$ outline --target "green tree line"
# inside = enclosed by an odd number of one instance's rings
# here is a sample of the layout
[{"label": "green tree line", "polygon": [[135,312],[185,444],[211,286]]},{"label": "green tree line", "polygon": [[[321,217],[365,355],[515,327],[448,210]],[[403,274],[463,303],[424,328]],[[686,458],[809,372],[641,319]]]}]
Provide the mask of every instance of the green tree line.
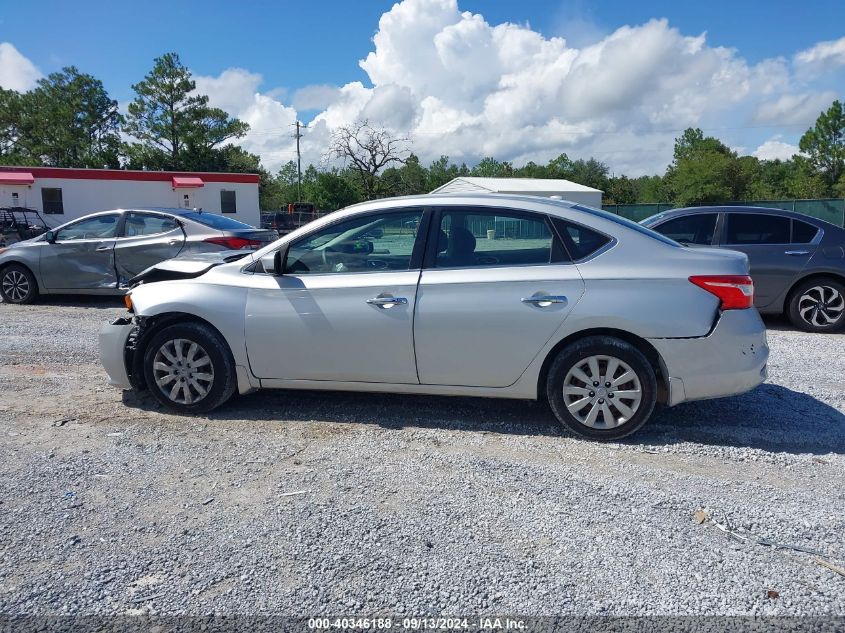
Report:
[{"label": "green tree line", "polygon": [[[607,164],[594,158],[572,160],[564,153],[542,165],[532,161],[520,166],[488,156],[473,166],[454,163],[445,155],[425,166],[409,148],[397,151],[386,131],[370,127],[367,121],[342,130],[344,138],[335,137],[326,154],[344,160],[345,167],[306,167],[302,174],[300,197],[296,164],[291,160],[275,173],[268,173],[257,157],[234,143],[248,132],[249,125],[210,105],[208,97],[197,93],[191,73],[174,52],[155,59],[151,71],[133,87],[135,95],[124,116],[99,80],[70,66],[39,80],[34,90],[22,93],[0,88],[0,164],[37,166],[247,172],[260,174],[260,197],[262,210],[280,209],[299,199],[315,203],[320,210],[332,210],[372,197],[426,193],[459,176],[562,178],[603,190],[605,203],[671,202],[679,206],[733,200],[845,197],[845,114],[841,101],[835,101],[800,139],[800,153],[787,160],[763,160],[735,152],[717,138],[704,135],[701,129],[689,128],[676,139],[672,162],[663,174],[635,177],[612,174]],[[392,148],[377,170],[361,171],[385,147]],[[366,161],[356,161],[354,155],[343,156],[343,149],[352,147],[371,152]]]}]

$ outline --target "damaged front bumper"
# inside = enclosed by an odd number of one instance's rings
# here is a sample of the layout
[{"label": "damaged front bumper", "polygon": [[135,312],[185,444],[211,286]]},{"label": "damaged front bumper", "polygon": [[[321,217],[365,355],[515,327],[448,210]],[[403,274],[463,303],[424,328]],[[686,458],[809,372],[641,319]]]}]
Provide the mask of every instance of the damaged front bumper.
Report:
[{"label": "damaged front bumper", "polygon": [[757,310],[751,309],[724,311],[713,329],[707,336],[692,338],[654,338],[649,340],[659,353],[665,367],[669,387],[668,404],[673,405],[686,401],[730,396],[747,392],[765,381],[767,377],[767,363],[769,352],[766,337],[766,330]]},{"label": "damaged front bumper", "polygon": [[129,389],[133,388],[127,369],[126,356],[128,341],[131,333],[137,327],[130,317],[122,317],[109,324],[102,327],[99,334],[99,346],[100,360],[108,376],[108,384],[124,389]]}]

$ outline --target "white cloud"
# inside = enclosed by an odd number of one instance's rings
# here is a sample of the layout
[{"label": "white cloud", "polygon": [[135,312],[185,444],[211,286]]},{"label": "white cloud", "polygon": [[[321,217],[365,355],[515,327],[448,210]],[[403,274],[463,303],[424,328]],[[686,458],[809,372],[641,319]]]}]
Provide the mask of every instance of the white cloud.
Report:
[{"label": "white cloud", "polygon": [[219,108],[249,124],[250,129],[246,136],[236,141],[245,149],[260,156],[265,167],[275,171],[284,163],[295,158],[295,140],[292,135],[294,131],[292,126],[297,118],[296,110],[285,105],[269,94],[262,94],[258,90],[264,78],[259,74],[238,68],[231,68],[224,71],[218,76],[194,76],[197,92],[208,95],[210,105]]},{"label": "white cloud", "polygon": [[263,80],[262,75],[239,68],[231,68],[224,71],[217,77],[203,76],[194,76],[197,92],[207,95],[213,105],[229,112],[239,112],[249,107],[253,102],[259,86]]},{"label": "white cloud", "polygon": [[292,106],[299,110],[307,110],[324,109],[339,97],[340,89],[335,86],[324,84],[306,86],[297,90],[293,95],[292,100]]},{"label": "white cloud", "polygon": [[812,47],[799,52],[795,55],[794,60],[796,66],[802,70],[808,70],[815,72],[830,70],[839,66],[845,66],[845,36],[837,40],[827,41],[818,43]]},{"label": "white cloud", "polygon": [[783,125],[800,125],[810,127],[822,111],[828,109],[837,96],[835,91],[825,91],[820,93],[790,94],[785,94],[773,101],[763,103],[758,106],[753,118],[754,122],[761,123],[771,123]]},{"label": "white cloud", "polygon": [[302,139],[303,161],[319,163],[334,129],[363,118],[412,139],[414,151],[426,162],[446,153],[454,160],[472,163],[486,155],[516,162],[544,161],[566,151],[572,157],[594,156],[608,163],[614,172],[635,175],[662,171],[671,159],[674,138],[686,127],[698,126],[733,147],[751,147],[766,155],[787,151],[788,141],[771,138],[775,127],[808,125],[836,97],[834,77],[825,85],[823,71],[838,63],[845,40],[822,43],[788,58],[780,57],[749,63],[734,49],[709,45],[705,34],[683,34],[663,19],[623,26],[608,34],[595,32],[580,48],[560,37],[547,37],[523,24],[489,24],[482,15],[461,11],[456,0],[402,0],[381,16],[370,53],[360,63],[370,84],[354,81],[339,87],[313,84],[294,92],[287,106],[282,90],[261,90],[262,76],[243,69],[228,69],[216,77],[197,77],[198,88],[210,95],[212,103],[249,122],[253,128],[242,144],[273,169],[295,156],[290,127],[300,110],[318,110]]},{"label": "white cloud", "polygon": [[35,87],[37,80],[41,78],[42,74],[39,70],[29,59],[24,56],[11,44],[3,41],[0,45],[0,87],[21,92],[28,91]]},{"label": "white cloud", "polygon": [[755,157],[762,160],[787,160],[800,151],[798,146],[794,145],[778,140],[781,136],[777,136],[762,143],[752,154]]}]

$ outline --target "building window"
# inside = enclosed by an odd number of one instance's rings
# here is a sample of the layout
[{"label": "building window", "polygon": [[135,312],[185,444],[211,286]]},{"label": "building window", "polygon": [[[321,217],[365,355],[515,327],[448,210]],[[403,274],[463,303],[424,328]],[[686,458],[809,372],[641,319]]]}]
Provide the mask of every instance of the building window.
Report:
[{"label": "building window", "polygon": [[42,200],[42,209],[45,214],[63,214],[64,212],[63,208],[62,189],[58,188],[41,188]]},{"label": "building window", "polygon": [[236,213],[236,191],[223,190],[220,192],[221,198],[221,213]]}]

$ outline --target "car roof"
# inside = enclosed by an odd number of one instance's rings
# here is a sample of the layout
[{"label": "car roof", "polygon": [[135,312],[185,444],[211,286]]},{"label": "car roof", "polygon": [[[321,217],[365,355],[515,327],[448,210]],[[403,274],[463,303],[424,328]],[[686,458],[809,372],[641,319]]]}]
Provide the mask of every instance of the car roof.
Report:
[{"label": "car roof", "polygon": [[813,223],[818,223],[831,224],[821,219],[792,211],[775,208],[751,206],[723,205],[712,205],[710,206],[701,206],[680,208],[663,211],[651,217],[659,217],[662,219],[685,215],[690,215],[706,213],[744,213],[774,215],[806,221]]},{"label": "car roof", "polygon": [[440,201],[454,204],[464,200],[472,200],[482,204],[491,200],[500,201],[508,201],[534,203],[550,203],[559,206],[571,208],[577,206],[577,203],[557,198],[520,194],[460,192],[452,192],[448,193],[435,193],[408,195],[361,202],[345,207],[345,209],[353,209],[382,202],[400,203],[404,206],[412,206],[416,203],[422,203],[426,205],[433,205]]}]

